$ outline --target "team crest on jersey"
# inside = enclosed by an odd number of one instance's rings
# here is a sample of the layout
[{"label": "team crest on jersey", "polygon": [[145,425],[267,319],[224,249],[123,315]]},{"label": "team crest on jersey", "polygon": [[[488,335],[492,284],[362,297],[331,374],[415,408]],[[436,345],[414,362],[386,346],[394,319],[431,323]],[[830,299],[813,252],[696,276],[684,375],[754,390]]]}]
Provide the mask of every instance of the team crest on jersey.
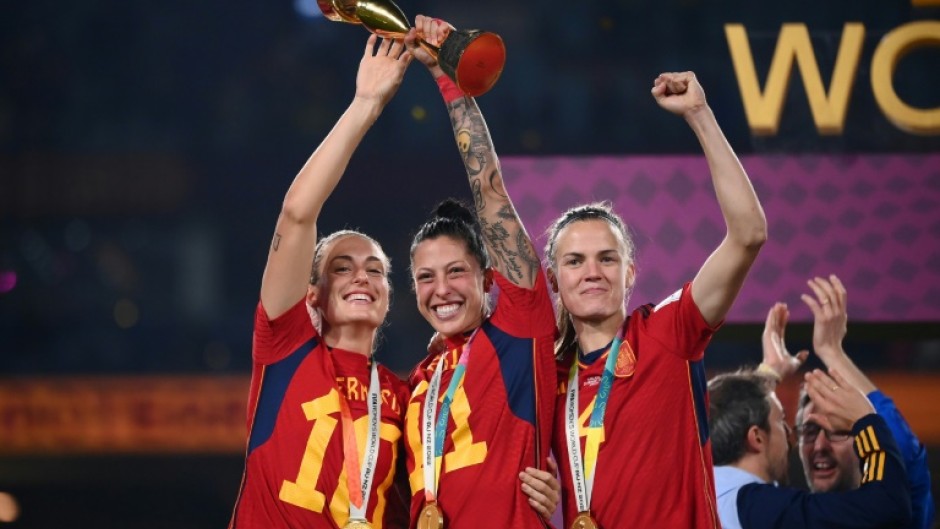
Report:
[{"label": "team crest on jersey", "polygon": [[615,376],[619,378],[626,378],[630,377],[634,374],[636,366],[636,357],[630,345],[627,341],[623,341],[620,346],[614,372]]}]

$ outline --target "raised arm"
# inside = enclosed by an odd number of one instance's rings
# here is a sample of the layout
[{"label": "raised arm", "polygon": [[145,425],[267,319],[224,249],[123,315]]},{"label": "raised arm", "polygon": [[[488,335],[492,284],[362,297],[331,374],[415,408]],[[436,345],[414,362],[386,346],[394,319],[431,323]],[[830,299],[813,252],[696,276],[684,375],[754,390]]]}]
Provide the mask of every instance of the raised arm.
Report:
[{"label": "raised arm", "polygon": [[718,202],[726,225],[726,234],[722,242],[704,263],[692,283],[692,296],[705,320],[713,325],[724,319],[740,289],[747,274],[767,236],[767,224],[762,208],[747,175],[721,130],[705,98],[704,92],[692,72],[662,74],[655,80],[652,93],[658,104],[673,113],[682,116],[692,128],[702,147],[709,167]]},{"label": "raised arm", "polygon": [[425,64],[438,84],[445,99],[459,151],[464,163],[487,250],[493,260],[494,266],[502,275],[515,284],[529,289],[534,285],[539,266],[538,256],[505,188],[497,156],[484,119],[474,99],[462,94],[439,66],[435,57],[416,45],[416,39],[418,35],[431,44],[439,46],[452,28],[447,23],[440,20],[418,15],[415,24],[415,28],[406,39],[406,43],[419,61]]},{"label": "raised arm", "polygon": [[261,288],[261,301],[269,318],[277,318],[305,296],[310,277],[317,235],[316,223],[322,207],[342,176],[352,155],[364,136],[397,90],[413,55],[405,51],[402,41],[383,40],[376,48],[377,37],[373,35],[368,39],[358,72],[354,99],[328,135],[310,157],[294,179],[284,199],[269,252]]},{"label": "raised arm", "polygon": [[878,414],[883,417],[899,447],[907,472],[907,481],[911,498],[914,519],[917,527],[930,527],[935,513],[935,507],[930,486],[930,478],[926,457],[926,449],[916,436],[892,400],[881,392],[877,387],[852,360],[845,351],[842,344],[847,332],[847,290],[836,275],[830,275],[828,279],[817,277],[807,281],[813,295],[805,294],[801,297],[814,314],[813,346],[817,354],[829,370],[840,373],[848,383],[862,391],[873,404]]}]

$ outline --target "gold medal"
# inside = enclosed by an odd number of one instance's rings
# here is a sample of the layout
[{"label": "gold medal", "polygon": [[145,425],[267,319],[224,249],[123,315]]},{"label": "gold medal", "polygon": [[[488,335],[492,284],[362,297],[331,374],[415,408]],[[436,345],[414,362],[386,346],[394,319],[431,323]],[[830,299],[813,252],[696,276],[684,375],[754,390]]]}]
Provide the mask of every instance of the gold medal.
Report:
[{"label": "gold medal", "polygon": [[344,526],[344,529],[372,529],[371,524],[367,520],[363,519],[356,519],[350,518]]},{"label": "gold medal", "polygon": [[444,524],[442,512],[435,502],[430,502],[425,504],[420,513],[417,522],[417,529],[443,529]]},{"label": "gold medal", "polygon": [[589,512],[581,512],[575,518],[571,525],[571,529],[599,529],[597,522],[593,519]]}]

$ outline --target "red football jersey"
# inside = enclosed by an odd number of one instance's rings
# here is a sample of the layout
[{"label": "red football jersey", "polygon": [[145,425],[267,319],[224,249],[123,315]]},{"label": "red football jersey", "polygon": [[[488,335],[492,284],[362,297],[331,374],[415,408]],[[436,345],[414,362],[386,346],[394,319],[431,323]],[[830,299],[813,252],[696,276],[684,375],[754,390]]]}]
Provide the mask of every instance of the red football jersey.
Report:
[{"label": "red football jersey", "polygon": [[[361,462],[365,449],[368,421],[367,399],[370,377],[369,358],[359,353],[327,348],[310,321],[305,301],[300,302],[276,320],[269,320],[261,304],[256,310],[253,355],[254,362],[249,397],[248,422],[249,434],[245,471],[230,528],[300,529],[343,527],[349,516],[349,498],[344,459],[339,391],[346,397],[354,424]],[[407,386],[381,364],[378,369],[382,397],[379,454],[371,489],[367,516],[375,528],[400,528],[407,526],[406,492],[395,487],[394,476],[400,451],[405,407],[408,397]]]},{"label": "red football jersey", "polygon": [[[603,529],[626,527],[650,527],[683,529],[720,527],[716,508],[711,450],[707,425],[707,390],[703,363],[704,349],[716,329],[708,326],[694,302],[688,285],[655,307],[646,305],[635,310],[625,321],[625,333],[606,410],[595,470],[591,512]],[[573,353],[558,361],[558,384],[553,445],[561,474],[565,527],[569,526],[578,512],[568,457],[565,427],[565,398]],[[579,419],[582,453],[586,452],[586,434],[607,357],[606,352],[590,365],[579,365]]]},{"label": "red football jersey", "polygon": [[[529,506],[517,474],[529,466],[544,468],[550,442],[555,383],[553,348],[555,329],[553,311],[543,275],[539,273],[533,289],[520,288],[494,272],[500,291],[495,311],[483,324],[473,341],[463,385],[455,392],[444,445],[437,502],[443,511],[446,529],[493,527],[541,528],[540,515]],[[447,341],[447,350],[423,360],[411,375],[412,395],[408,405],[405,435],[409,476],[412,494],[411,515],[413,528],[425,499],[421,434],[419,426],[429,383],[441,355],[445,355],[439,402],[443,400],[462,349],[463,338]]]}]

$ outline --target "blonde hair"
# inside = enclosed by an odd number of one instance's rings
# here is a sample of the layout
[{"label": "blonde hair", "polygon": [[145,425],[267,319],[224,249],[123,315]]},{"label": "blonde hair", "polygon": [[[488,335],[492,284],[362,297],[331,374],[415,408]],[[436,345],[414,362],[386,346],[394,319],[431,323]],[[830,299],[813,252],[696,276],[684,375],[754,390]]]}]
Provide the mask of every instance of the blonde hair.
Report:
[{"label": "blonde hair", "polygon": [[360,237],[372,243],[379,249],[387,275],[391,275],[391,264],[389,258],[380,244],[373,238],[357,230],[343,229],[332,233],[322,238],[317,242],[311,270],[310,285],[317,285],[322,275],[322,261],[325,254],[325,250],[327,246],[336,241],[345,237],[356,236]]},{"label": "blonde hair", "polygon": [[[359,231],[350,229],[344,229],[332,233],[319,240],[316,245],[311,271],[310,284],[317,286],[322,277],[323,259],[327,252],[326,250],[332,243],[347,237],[359,237],[370,242],[376,246],[380,253],[386,272],[386,278],[388,282],[389,307],[391,307],[392,296],[393,292],[392,283],[388,278],[392,271],[390,260],[381,245],[373,238]],[[324,323],[329,324],[323,317],[321,310],[317,307],[307,306],[311,318],[311,322],[317,330],[318,334],[323,335],[324,329]],[[373,354],[383,337],[380,329],[388,323],[386,318],[375,332],[375,339],[373,343]]]}]

